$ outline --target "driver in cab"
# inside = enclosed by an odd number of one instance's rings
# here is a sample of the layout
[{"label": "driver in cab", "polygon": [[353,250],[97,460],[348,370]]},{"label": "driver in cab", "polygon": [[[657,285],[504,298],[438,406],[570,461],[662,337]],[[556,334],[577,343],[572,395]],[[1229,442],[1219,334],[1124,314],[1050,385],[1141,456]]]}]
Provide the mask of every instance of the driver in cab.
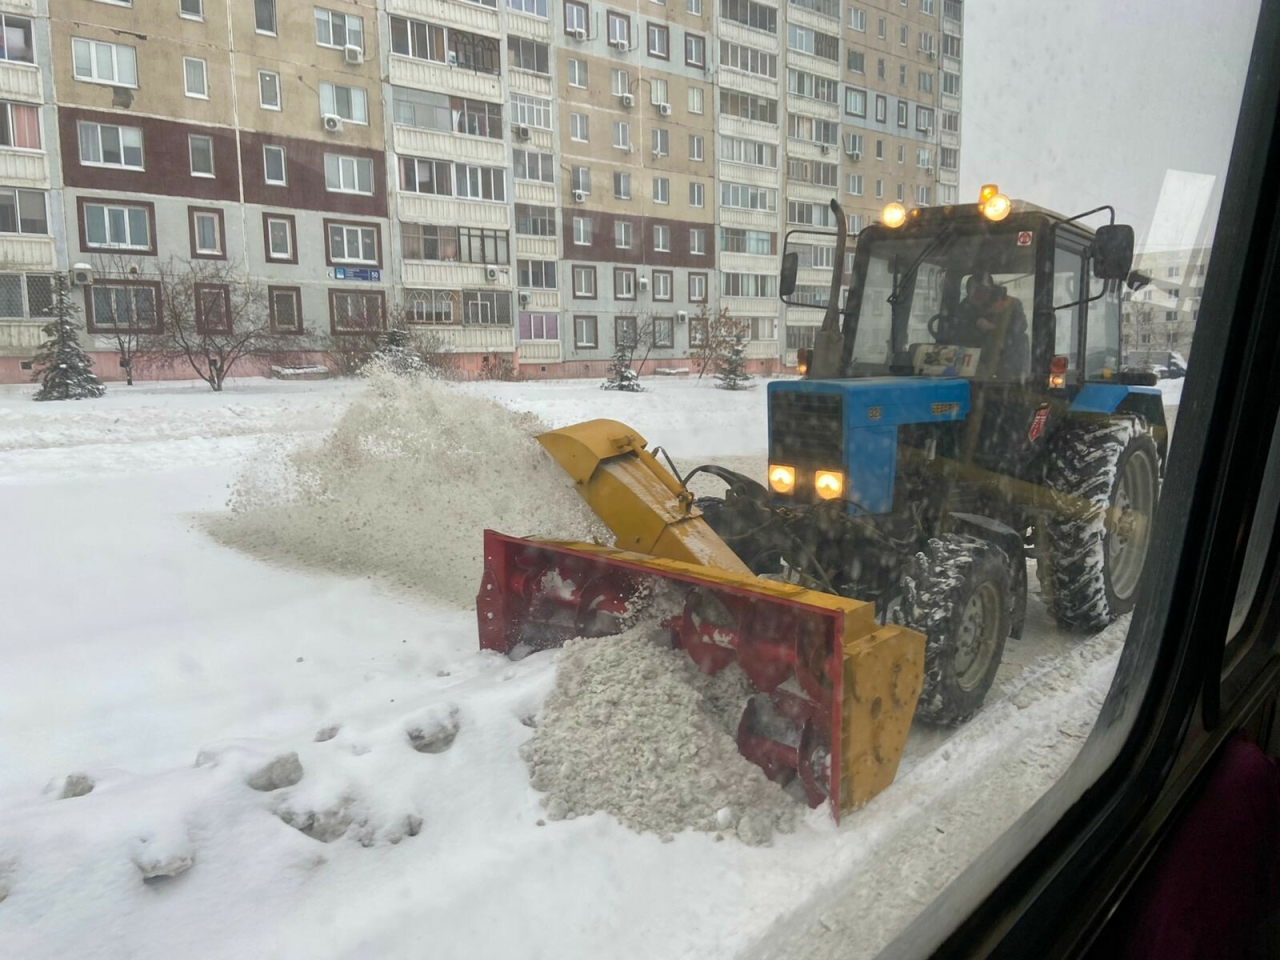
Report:
[{"label": "driver in cab", "polygon": [[1004,287],[997,286],[989,272],[981,271],[973,273],[966,281],[966,296],[958,306],[956,323],[951,333],[958,345],[981,348],[978,375],[1006,380],[1022,379],[1029,371],[1030,356],[1026,314],[1021,301],[1009,295]]}]

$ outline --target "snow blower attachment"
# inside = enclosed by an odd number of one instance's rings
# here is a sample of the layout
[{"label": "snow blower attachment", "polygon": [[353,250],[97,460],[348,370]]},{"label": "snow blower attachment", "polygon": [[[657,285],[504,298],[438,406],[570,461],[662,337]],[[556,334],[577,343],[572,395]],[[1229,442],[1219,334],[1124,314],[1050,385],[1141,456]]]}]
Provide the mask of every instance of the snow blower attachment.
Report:
[{"label": "snow blower attachment", "polygon": [[655,613],[675,646],[684,650],[704,673],[714,674],[736,663],[756,690],[746,701],[737,729],[738,750],[780,784],[798,780],[811,807],[827,802],[834,816],[858,808],[893,781],[923,683],[924,637],[902,626],[877,624],[873,605],[754,576],[703,521],[687,489],[646,450],[643,437],[614,421],[594,421],[543,435],[539,440],[574,479],[582,496],[628,550],[578,543],[515,538],[485,530],[484,575],[476,605],[481,647],[514,656],[559,646],[573,637],[608,637]]}]

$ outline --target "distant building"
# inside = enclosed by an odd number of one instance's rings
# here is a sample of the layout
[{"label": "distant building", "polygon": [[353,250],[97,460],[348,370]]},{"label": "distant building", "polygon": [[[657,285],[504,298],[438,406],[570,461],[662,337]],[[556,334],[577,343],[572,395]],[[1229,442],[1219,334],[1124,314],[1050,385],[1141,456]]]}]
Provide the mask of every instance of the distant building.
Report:
[{"label": "distant building", "polygon": [[1190,358],[1210,251],[1209,245],[1190,249],[1160,251],[1141,254],[1135,259],[1134,269],[1150,277],[1150,282],[1140,290],[1126,293],[1122,315],[1122,363],[1129,367],[1144,367],[1168,364],[1171,352]]}]

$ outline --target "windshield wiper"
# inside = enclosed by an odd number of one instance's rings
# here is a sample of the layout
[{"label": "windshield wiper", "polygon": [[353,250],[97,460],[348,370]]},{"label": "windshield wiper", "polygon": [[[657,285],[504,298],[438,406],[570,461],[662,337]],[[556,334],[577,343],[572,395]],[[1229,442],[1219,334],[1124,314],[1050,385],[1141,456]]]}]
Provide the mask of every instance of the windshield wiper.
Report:
[{"label": "windshield wiper", "polygon": [[897,280],[887,300],[889,304],[897,306],[901,289],[914,274],[922,261],[945,241],[949,240],[954,231],[954,227],[949,224],[943,226],[931,242],[923,249],[910,266]]}]

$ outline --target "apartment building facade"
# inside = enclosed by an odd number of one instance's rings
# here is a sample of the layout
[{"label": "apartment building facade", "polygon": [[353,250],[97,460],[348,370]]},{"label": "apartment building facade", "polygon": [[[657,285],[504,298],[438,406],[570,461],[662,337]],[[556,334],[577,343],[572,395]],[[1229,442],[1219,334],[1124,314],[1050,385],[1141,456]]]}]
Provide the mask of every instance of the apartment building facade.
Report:
[{"label": "apartment building facade", "polygon": [[1209,244],[1195,248],[1144,252],[1135,259],[1135,269],[1151,279],[1140,291],[1127,292],[1122,311],[1122,362],[1125,366],[1144,367],[1167,365],[1172,352],[1190,359],[1211,248]]},{"label": "apartment building facade", "polygon": [[[9,145],[0,129],[0,200],[12,189],[14,231],[0,218],[0,247],[20,278],[22,317],[0,317],[0,375],[13,380],[39,340],[37,314],[53,271],[70,269],[83,288],[87,345],[114,374],[114,331],[159,322],[157,273],[168,258],[221,262],[266,286],[274,325],[298,336],[299,349],[396,324],[409,325],[457,354],[463,374],[508,367],[530,377],[601,375],[619,344],[637,343],[649,369],[681,369],[721,309],[741,323],[756,370],[785,370],[821,320],[819,309],[780,305],[776,282],[786,230],[832,227],[828,202],[838,196],[856,231],[892,199],[914,205],[953,201],[959,141],[960,0],[805,0],[779,4],[748,0],[382,0],[287,4],[276,0],[61,0],[53,14],[29,0],[29,52],[16,22],[14,60],[0,59],[0,97],[11,96]],[[801,287],[826,288],[833,248],[818,238],[804,252]],[[38,205],[23,189],[43,191],[45,220],[17,213]],[[6,278],[0,273],[0,313],[5,312]]]}]

